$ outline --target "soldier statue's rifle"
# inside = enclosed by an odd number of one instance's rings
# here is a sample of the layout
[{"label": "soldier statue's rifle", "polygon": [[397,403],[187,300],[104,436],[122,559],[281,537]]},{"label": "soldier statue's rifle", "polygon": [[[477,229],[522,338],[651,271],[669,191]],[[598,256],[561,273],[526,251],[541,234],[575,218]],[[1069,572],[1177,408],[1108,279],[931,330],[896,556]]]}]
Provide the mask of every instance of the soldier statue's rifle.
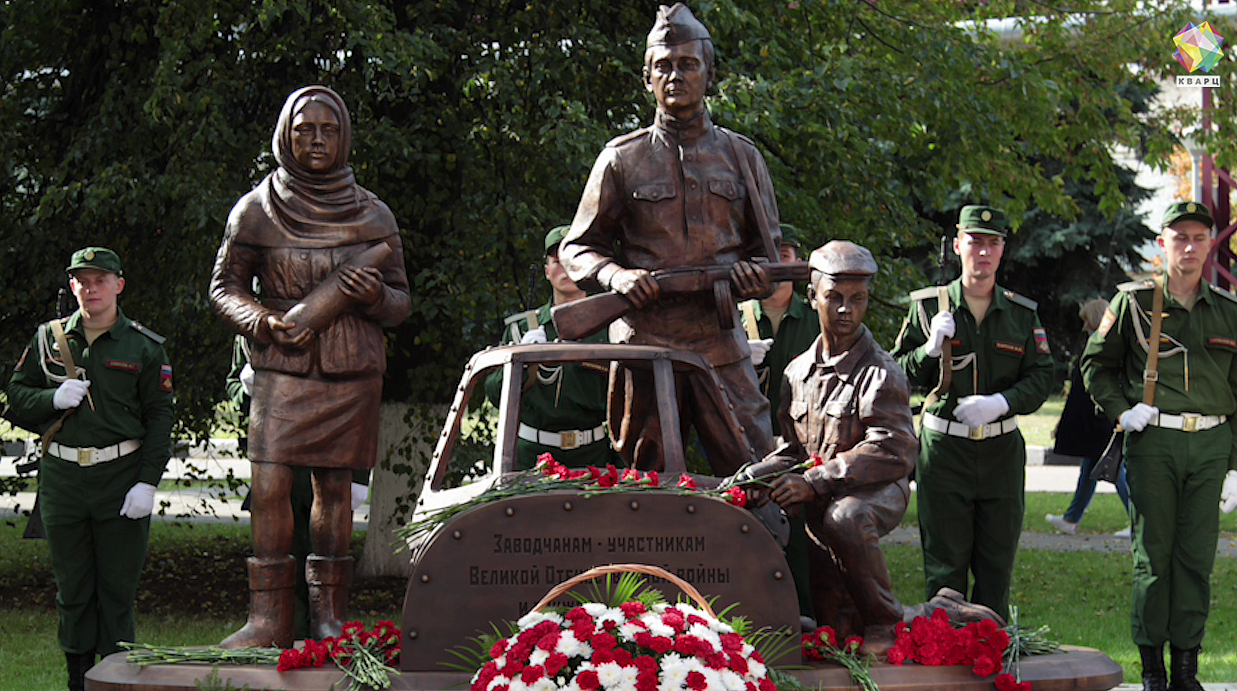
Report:
[{"label": "soldier statue's rifle", "polygon": [[[694,293],[713,293],[720,325],[724,329],[733,328],[735,306],[730,280],[732,265],[709,265],[708,266],[680,267],[652,271],[651,275],[658,282],[659,298]],[[561,339],[578,340],[599,331],[613,321],[624,316],[634,308],[631,300],[612,290],[553,307],[551,311],[552,318]],[[806,280],[811,276],[808,262],[762,262],[758,263],[769,276],[771,283]]]}]

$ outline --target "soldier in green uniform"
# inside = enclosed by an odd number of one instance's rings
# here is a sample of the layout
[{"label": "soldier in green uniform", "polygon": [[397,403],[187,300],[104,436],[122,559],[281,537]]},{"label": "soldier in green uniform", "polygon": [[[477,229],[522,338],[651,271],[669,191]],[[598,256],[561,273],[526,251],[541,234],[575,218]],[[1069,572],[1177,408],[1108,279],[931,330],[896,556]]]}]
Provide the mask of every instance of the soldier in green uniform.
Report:
[{"label": "soldier in green uniform", "polygon": [[[943,342],[951,338],[951,382],[924,408],[916,468],[918,514],[923,548],[926,592],[929,597],[945,586],[970,595],[968,600],[994,609],[1001,617],[1008,618],[1008,590],[1024,512],[1025,443],[1015,416],[1035,412],[1048,396],[1052,381],[1052,362],[1046,336],[1038,318],[1035,302],[998,286],[994,280],[1005,246],[1007,223],[1004,213],[988,206],[968,205],[961,210],[953,247],[961,262],[962,275],[947,286],[949,305],[937,305],[937,287],[912,292],[912,304],[892,352],[913,385],[933,387],[939,380]],[[973,588],[968,590],[968,574],[974,578]]]},{"label": "soldier in green uniform", "polygon": [[[621,462],[611,445],[605,426],[609,363],[580,362],[557,365],[538,365],[535,370],[527,372],[520,403],[516,463],[516,469],[531,469],[538,455],[548,452],[558,461],[570,467],[597,466]],[[502,343],[528,344],[556,340],[558,335],[550,316],[551,307],[583,298],[586,294],[568,276],[558,260],[558,246],[569,226],[557,226],[545,235],[545,254],[544,273],[552,288],[552,300],[537,309],[507,317]],[[487,377],[486,390],[488,399],[497,406],[501,394],[502,372],[498,371]],[[607,333],[603,330],[583,340],[587,342],[605,342]]]},{"label": "soldier in green uniform", "polygon": [[[1132,637],[1141,654],[1143,689],[1184,691],[1202,688],[1196,680],[1197,661],[1211,600],[1209,582],[1218,540],[1218,503],[1226,512],[1237,506],[1237,422],[1237,296],[1210,285],[1202,276],[1203,262],[1211,244],[1212,219],[1206,206],[1195,202],[1176,202],[1166,209],[1157,243],[1165,251],[1166,271],[1161,277],[1122,284],[1084,351],[1081,364],[1086,389],[1098,405],[1125,430],[1124,448],[1130,504],[1133,560]],[[1162,281],[1162,320],[1152,405],[1142,402],[1155,281]],[[1169,687],[1163,660],[1163,642],[1170,643],[1172,680]]]},{"label": "soldier in green uniform", "polygon": [[[94,663],[96,653],[104,656],[119,650],[118,641],[134,641],[134,600],[145,555],[155,491],[170,454],[170,433],[173,420],[172,371],[160,336],[123,315],[116,301],[125,284],[118,255],[106,248],[88,247],[74,253],[68,266],[69,284],[80,308],[70,316],[40,326],[16,366],[7,389],[9,403],[22,418],[35,423],[50,440],[40,462],[38,496],[57,587],[58,643],[66,655],[70,690],[84,689],[84,674]],[[70,377],[62,348],[67,348],[80,378]]]},{"label": "soldier in green uniform", "polygon": [[[773,293],[765,299],[751,299],[740,304],[740,310],[761,391],[769,401],[771,411],[778,411],[783,372],[790,361],[808,349],[820,334],[820,323],[816,313],[796,291],[794,281],[775,284]],[[801,616],[814,617],[809,578],[809,558],[810,542],[807,536],[802,512],[794,512],[788,518],[790,530],[789,542],[785,548],[787,561],[795,581]],[[796,227],[782,222],[780,226],[779,262],[799,261],[800,233]],[[774,436],[780,434],[778,417],[774,414],[771,421]]]},{"label": "soldier in green uniform", "polygon": [[[818,317],[801,295],[796,292],[794,282],[787,281],[776,284],[773,292],[768,298],[748,300],[740,304],[740,313],[749,337],[749,344],[761,390],[769,401],[771,411],[777,411],[780,398],[781,375],[788,363],[808,348],[821,333]],[[782,223],[780,227],[779,262],[799,261],[798,252],[801,246],[799,230],[792,225]],[[772,421],[773,435],[779,434],[779,422],[774,414]]]}]

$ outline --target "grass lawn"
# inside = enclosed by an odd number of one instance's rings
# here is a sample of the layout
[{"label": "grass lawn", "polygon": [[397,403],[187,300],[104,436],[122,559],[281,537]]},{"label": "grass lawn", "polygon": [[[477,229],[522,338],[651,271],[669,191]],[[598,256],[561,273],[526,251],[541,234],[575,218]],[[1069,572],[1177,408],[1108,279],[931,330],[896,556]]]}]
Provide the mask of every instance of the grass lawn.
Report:
[{"label": "grass lawn", "polygon": [[[247,525],[207,523],[160,523],[152,527],[150,551],[139,592],[137,638],[146,643],[166,645],[211,645],[241,625],[248,605],[243,560],[249,553]],[[1136,648],[1130,643],[1128,616],[1130,558],[1126,553],[1021,550],[1016,565],[1011,596],[1023,624],[1050,626],[1050,636],[1059,642],[1099,648],[1123,666],[1125,682],[1137,682],[1139,671]],[[63,657],[55,645],[54,591],[44,541],[21,541],[21,522],[0,522],[0,651],[0,689],[51,690],[64,688]],[[1237,603],[1227,596],[1237,578],[1237,558],[1218,557],[1215,570],[1212,610],[1200,663],[1200,679],[1213,682],[1237,680]],[[354,583],[351,615],[370,623],[379,618],[399,619],[405,585],[401,579],[379,579]],[[884,547],[897,594],[905,603],[923,600],[922,552],[916,544],[892,544]],[[1112,532],[1126,524],[1117,496],[1105,493],[1096,497],[1081,527],[1098,532]],[[1028,530],[1046,530],[1048,526],[1036,518],[1069,502],[1067,493],[1030,493],[1027,497]],[[1236,514],[1225,516],[1224,531],[1237,532]],[[360,553],[360,533],[354,536],[354,552]],[[914,524],[914,503],[904,523]]]}]

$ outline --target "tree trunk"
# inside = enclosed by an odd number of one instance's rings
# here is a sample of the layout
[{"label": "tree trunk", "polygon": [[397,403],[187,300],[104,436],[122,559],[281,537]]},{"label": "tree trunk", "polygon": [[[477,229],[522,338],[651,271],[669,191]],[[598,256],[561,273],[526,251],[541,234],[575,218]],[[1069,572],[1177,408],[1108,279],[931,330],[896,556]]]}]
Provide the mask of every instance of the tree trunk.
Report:
[{"label": "tree trunk", "polygon": [[361,557],[356,567],[357,577],[390,576],[408,576],[411,570],[410,553],[406,549],[396,554],[393,544],[396,538],[394,530],[410,519],[425,478],[438,434],[449,407],[445,405],[411,405],[394,402],[383,402],[380,409],[379,438],[379,457],[370,481],[368,528]]}]

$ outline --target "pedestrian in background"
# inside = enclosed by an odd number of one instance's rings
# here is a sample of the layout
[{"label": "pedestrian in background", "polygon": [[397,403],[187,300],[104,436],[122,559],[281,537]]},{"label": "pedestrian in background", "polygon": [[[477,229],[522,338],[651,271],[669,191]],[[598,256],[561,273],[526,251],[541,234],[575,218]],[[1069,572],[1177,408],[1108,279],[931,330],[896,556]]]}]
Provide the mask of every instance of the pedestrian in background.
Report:
[{"label": "pedestrian in background", "polygon": [[[1071,535],[1075,534],[1077,526],[1092,498],[1097,484],[1091,477],[1092,468],[1103,453],[1113,428],[1113,421],[1107,418],[1087,394],[1083,384],[1079,360],[1075,360],[1071,370],[1069,389],[1060,419],[1053,432],[1055,443],[1053,451],[1057,454],[1080,457],[1079,475],[1074,493],[1064,514],[1046,514],[1045,519],[1060,531]],[[1084,334],[1088,336],[1098,328],[1108,303],[1101,298],[1094,298],[1080,307],[1079,314],[1084,326]],[[1119,467],[1114,487],[1128,513],[1129,502],[1124,462]],[[1128,525],[1114,535],[1128,537],[1131,531]]]}]

